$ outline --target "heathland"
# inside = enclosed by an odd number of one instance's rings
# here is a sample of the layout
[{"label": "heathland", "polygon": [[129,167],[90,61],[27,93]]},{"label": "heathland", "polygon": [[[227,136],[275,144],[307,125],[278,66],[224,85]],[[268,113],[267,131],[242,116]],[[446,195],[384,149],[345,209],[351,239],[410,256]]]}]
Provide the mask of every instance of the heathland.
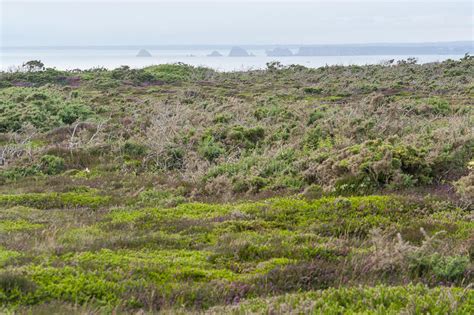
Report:
[{"label": "heathland", "polygon": [[225,73],[181,64],[151,66],[141,69],[122,68],[63,71],[47,68],[39,61],[28,62],[18,72],[0,72],[0,311],[10,313],[126,313],[147,312],[235,314],[259,313],[470,314],[474,313],[474,216],[474,58],[468,55],[461,59],[419,65],[413,58],[395,63],[361,66],[328,66],[315,69],[270,63],[266,70]]}]

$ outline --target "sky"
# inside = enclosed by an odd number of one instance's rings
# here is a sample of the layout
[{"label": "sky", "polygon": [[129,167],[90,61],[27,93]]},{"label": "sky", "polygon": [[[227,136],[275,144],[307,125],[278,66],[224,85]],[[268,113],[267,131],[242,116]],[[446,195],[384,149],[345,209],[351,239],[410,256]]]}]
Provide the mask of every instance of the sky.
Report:
[{"label": "sky", "polygon": [[474,25],[473,1],[467,0],[449,1],[445,0],[351,1],[274,1],[269,0],[213,1],[151,1],[83,1],[79,0],[45,1],[10,1],[0,0],[1,30],[0,47],[21,46],[118,45],[157,45],[204,44],[224,45],[253,44],[305,44],[430,42],[472,40]]}]

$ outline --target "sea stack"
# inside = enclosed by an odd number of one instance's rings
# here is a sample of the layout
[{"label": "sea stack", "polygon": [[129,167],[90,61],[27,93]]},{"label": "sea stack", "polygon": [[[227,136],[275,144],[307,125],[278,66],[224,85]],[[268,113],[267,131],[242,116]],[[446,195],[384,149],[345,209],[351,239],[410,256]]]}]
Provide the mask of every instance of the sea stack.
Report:
[{"label": "sea stack", "polygon": [[210,57],[222,57],[223,55],[217,51],[214,51],[206,56]]},{"label": "sea stack", "polygon": [[143,49],[141,49],[137,54],[136,56],[139,57],[152,57],[152,55],[147,50]]},{"label": "sea stack", "polygon": [[248,57],[250,56],[248,52],[244,49],[240,47],[232,47],[232,48],[229,53],[229,57]]}]

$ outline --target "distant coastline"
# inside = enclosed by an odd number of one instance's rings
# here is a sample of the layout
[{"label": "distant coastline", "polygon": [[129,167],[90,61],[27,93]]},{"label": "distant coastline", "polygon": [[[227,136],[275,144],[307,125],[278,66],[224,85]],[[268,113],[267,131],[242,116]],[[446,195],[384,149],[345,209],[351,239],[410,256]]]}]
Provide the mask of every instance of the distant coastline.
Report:
[{"label": "distant coastline", "polygon": [[[279,56],[278,51],[282,52],[281,56],[346,56],[369,55],[446,55],[472,53],[474,52],[474,41],[455,41],[451,42],[402,43],[377,43],[355,44],[316,44],[312,45],[294,44],[282,45],[278,44],[270,45],[258,45],[244,44],[237,46],[246,50],[259,49],[268,51],[272,51],[272,56]],[[185,44],[181,45],[150,45],[114,45],[54,46],[10,46],[0,47],[0,50],[65,50],[138,50],[142,49],[157,50],[212,50],[231,51],[236,45],[189,45]],[[289,49],[294,51],[293,55],[288,54]]]}]

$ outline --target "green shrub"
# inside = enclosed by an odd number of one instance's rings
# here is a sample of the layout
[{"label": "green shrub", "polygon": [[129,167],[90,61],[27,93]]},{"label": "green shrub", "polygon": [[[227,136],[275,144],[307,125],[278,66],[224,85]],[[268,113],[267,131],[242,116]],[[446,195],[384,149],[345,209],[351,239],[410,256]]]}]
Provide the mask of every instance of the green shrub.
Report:
[{"label": "green shrub", "polygon": [[34,166],[19,167],[15,167],[4,170],[0,173],[0,180],[6,181],[11,180],[9,181],[14,181],[19,179],[23,177],[32,176],[41,174],[41,170],[39,169],[38,165],[32,165]]},{"label": "green shrub", "polygon": [[317,121],[323,118],[324,118],[325,115],[323,111],[319,110],[314,110],[310,115],[308,122],[308,126],[313,124]]},{"label": "green shrub", "polygon": [[2,114],[0,117],[0,132],[16,131],[29,123],[35,127],[43,131],[52,129],[60,126],[74,123],[75,121],[84,120],[92,116],[92,111],[90,107],[80,102],[80,99],[66,99],[64,95],[60,92],[52,89],[40,88],[18,88],[11,88],[0,90],[0,111]]},{"label": "green shrub", "polygon": [[92,115],[91,108],[83,104],[75,103],[66,103],[57,113],[58,117],[63,124],[71,124],[77,121],[83,120]]},{"label": "green shrub", "polygon": [[448,115],[451,111],[451,107],[448,101],[444,99],[438,98],[431,98],[426,101],[431,108],[432,113],[436,115]]},{"label": "green shrub", "polygon": [[202,140],[199,146],[198,151],[201,155],[202,156],[210,162],[212,162],[225,152],[224,148],[218,143],[216,142],[212,136],[208,136],[203,139]]},{"label": "green shrub", "polygon": [[[433,178],[432,162],[423,148],[416,148],[410,145],[396,144],[379,139],[367,141],[361,144],[346,148],[334,153],[322,161],[317,159],[310,162],[314,164],[314,169],[310,167],[305,173],[305,177],[310,183],[315,175],[333,178],[333,185],[337,193],[345,194],[350,193],[369,193],[375,188],[388,186],[393,188],[410,187],[423,184],[429,184]],[[308,145],[317,142],[319,133],[316,133],[316,140],[307,140]]]},{"label": "green shrub", "polygon": [[261,190],[267,186],[268,184],[269,186],[269,180],[261,177],[259,176],[254,176],[249,179],[248,178],[248,182],[252,191],[257,192]]},{"label": "green shrub", "polygon": [[152,206],[170,207],[174,207],[186,201],[186,198],[178,194],[178,195],[174,192],[170,191],[149,189],[144,191],[139,194],[139,202],[141,205]]},{"label": "green shrub", "polygon": [[354,176],[349,175],[341,178],[337,179],[334,185],[334,190],[336,195],[349,195],[366,194],[370,193],[374,191],[378,184],[378,183],[374,182],[370,177],[362,175]]},{"label": "green shrub", "polygon": [[110,197],[99,196],[88,193],[72,193],[30,193],[26,194],[0,195],[0,205],[5,206],[16,206],[20,205],[42,209],[62,208],[73,207],[83,207],[96,208],[106,204],[110,201]]},{"label": "green shrub", "polygon": [[432,272],[439,280],[446,281],[454,281],[462,278],[469,264],[469,257],[465,256],[443,256],[438,253],[426,256],[419,253],[414,253],[410,258],[410,269],[418,275],[421,275]]},{"label": "green shrub", "polygon": [[196,67],[180,63],[175,64],[165,64],[147,67],[143,69],[144,72],[153,75],[154,80],[163,81],[168,83],[175,82],[188,81],[192,78],[199,79],[205,78],[205,76],[213,73],[213,70],[201,67]]},{"label": "green shrub", "polygon": [[4,271],[0,273],[0,304],[4,305],[5,304],[10,302],[15,302],[23,296],[31,294],[35,291],[37,287],[34,282],[33,282],[24,276],[10,271]]},{"label": "green shrub", "polygon": [[128,141],[123,145],[122,149],[125,155],[129,157],[135,158],[142,157],[148,152],[148,147],[145,145],[139,143],[131,142],[133,141]]},{"label": "green shrub", "polygon": [[259,142],[263,140],[265,136],[265,132],[263,128],[259,126],[251,128],[246,128],[242,126],[234,126],[228,133],[227,137],[231,143],[249,149],[254,148]]},{"label": "green shrub", "polygon": [[311,149],[317,149],[319,146],[320,142],[324,136],[322,131],[320,127],[316,127],[311,129],[305,134],[304,141],[305,146],[306,146]]},{"label": "green shrub", "polygon": [[117,80],[128,82],[138,85],[144,83],[151,83],[156,80],[154,76],[150,73],[142,69],[132,69],[127,66],[122,66],[115,69],[108,73],[112,79]]},{"label": "green shrub", "polygon": [[183,168],[184,162],[185,152],[183,148],[176,146],[169,146],[165,151],[159,163],[166,170],[178,170]]},{"label": "green shrub", "polygon": [[301,314],[397,314],[404,313],[423,314],[468,314],[472,312],[472,293],[470,289],[466,291],[461,288],[430,288],[426,286],[409,284],[404,286],[396,286],[378,285],[374,287],[365,286],[361,287],[337,287],[321,290],[295,293],[263,298],[256,298],[245,300],[238,304],[232,305],[218,306],[209,310],[210,313],[221,314],[240,314],[269,313],[284,314],[288,313]]},{"label": "green shrub", "polygon": [[216,114],[216,115],[213,120],[214,123],[228,123],[232,119],[232,115],[228,113],[222,113],[220,114]]},{"label": "green shrub", "polygon": [[6,250],[1,247],[0,248],[0,268],[3,268],[4,266],[12,261],[17,258],[22,256],[22,254],[16,251],[8,250]]},{"label": "green shrub", "polygon": [[40,169],[44,174],[51,175],[55,175],[61,173],[65,168],[65,162],[63,158],[57,156],[51,155],[45,155],[41,157],[40,162]]},{"label": "green shrub", "polygon": [[440,256],[436,256],[432,258],[433,262],[433,271],[436,276],[442,279],[446,279],[452,281],[453,281],[462,277],[466,271],[469,264],[469,257],[465,256],[452,256],[444,257]]},{"label": "green shrub", "polygon": [[319,87],[305,87],[303,90],[305,94],[316,95],[318,95],[322,93],[323,91],[323,89]]}]

